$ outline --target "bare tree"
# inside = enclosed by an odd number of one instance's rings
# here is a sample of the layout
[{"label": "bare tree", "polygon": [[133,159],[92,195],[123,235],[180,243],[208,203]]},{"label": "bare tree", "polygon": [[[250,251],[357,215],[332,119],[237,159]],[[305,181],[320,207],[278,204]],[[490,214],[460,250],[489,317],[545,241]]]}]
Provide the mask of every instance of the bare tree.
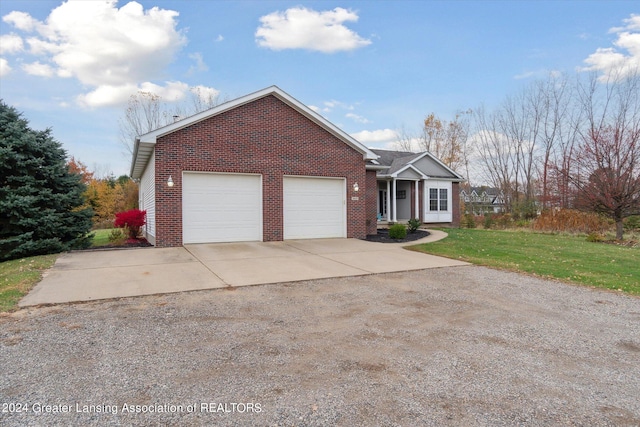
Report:
[{"label": "bare tree", "polygon": [[580,131],[581,143],[576,161],[579,167],[572,172],[571,179],[578,189],[577,203],[579,207],[603,213],[612,218],[616,224],[616,239],[623,239],[623,219],[630,215],[640,213],[640,138],[640,74],[637,72],[624,80],[613,74],[604,82],[593,74],[587,83],[578,84],[578,98],[586,119],[586,126]]},{"label": "bare tree", "polygon": [[510,206],[512,198],[513,184],[516,171],[508,139],[502,132],[501,118],[499,112],[487,113],[483,107],[475,109],[473,114],[476,131],[474,135],[473,140],[479,160],[482,165],[482,174],[484,179],[492,186],[502,191],[505,196],[505,202],[507,210],[510,210]]},{"label": "bare tree", "polygon": [[190,87],[186,101],[180,104],[172,103],[153,93],[140,91],[130,96],[123,115],[119,120],[119,133],[120,141],[125,149],[125,155],[129,157],[133,154],[135,138],[139,136],[178,120],[214,107],[219,103],[219,93],[214,89],[202,86]]},{"label": "bare tree", "polygon": [[403,124],[399,129],[396,130],[397,138],[398,139],[394,142],[394,146],[397,151],[411,152],[415,152],[418,147],[417,146],[416,142],[418,139],[417,137],[409,132]]}]

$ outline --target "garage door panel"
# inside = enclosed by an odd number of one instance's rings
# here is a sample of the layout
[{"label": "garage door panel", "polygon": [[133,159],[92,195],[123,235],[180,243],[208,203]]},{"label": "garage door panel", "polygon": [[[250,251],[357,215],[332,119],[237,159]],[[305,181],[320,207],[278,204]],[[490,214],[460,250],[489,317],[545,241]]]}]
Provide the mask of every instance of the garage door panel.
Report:
[{"label": "garage door panel", "polygon": [[244,241],[262,241],[262,200],[261,177],[256,175],[215,174],[197,173],[185,173],[183,177],[183,243],[194,243]]},{"label": "garage door panel", "polygon": [[341,237],[346,237],[345,216],[345,188],[344,179],[310,178],[284,177],[284,239],[320,238]]}]

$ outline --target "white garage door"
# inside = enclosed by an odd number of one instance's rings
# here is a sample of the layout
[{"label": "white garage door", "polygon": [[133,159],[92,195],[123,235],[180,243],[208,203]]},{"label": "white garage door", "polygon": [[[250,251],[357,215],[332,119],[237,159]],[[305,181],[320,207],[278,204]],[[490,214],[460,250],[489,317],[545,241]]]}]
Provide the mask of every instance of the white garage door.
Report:
[{"label": "white garage door", "polygon": [[262,241],[262,188],[260,175],[221,174],[201,173],[183,173],[183,243],[231,242],[236,241]]},{"label": "white garage door", "polygon": [[346,230],[345,181],[341,178],[319,178],[285,177],[283,182],[284,192],[284,239],[291,239],[346,237]]}]

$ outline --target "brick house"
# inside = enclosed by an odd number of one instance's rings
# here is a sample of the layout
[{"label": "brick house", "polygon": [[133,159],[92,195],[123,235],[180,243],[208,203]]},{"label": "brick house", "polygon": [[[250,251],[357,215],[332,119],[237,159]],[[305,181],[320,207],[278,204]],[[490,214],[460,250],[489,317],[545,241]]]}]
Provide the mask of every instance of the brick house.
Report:
[{"label": "brick house", "polygon": [[379,196],[377,174],[382,170],[376,153],[276,86],[271,86],[150,132],[136,139],[130,176],[140,181],[139,206],[148,213],[144,233],[149,241],[160,248],[193,243],[247,241],[277,241],[292,239],[341,237],[363,238],[376,232]]}]

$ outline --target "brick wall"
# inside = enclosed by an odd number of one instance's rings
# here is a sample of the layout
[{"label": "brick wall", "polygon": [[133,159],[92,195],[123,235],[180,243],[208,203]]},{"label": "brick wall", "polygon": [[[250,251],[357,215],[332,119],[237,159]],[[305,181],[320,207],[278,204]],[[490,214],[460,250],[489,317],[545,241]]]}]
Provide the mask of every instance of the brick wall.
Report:
[{"label": "brick wall", "polygon": [[[270,95],[202,121],[158,139],[155,149],[156,167],[156,245],[160,247],[182,246],[182,171],[257,173],[263,175],[263,241],[278,241],[283,239],[283,175],[346,177],[347,193],[347,236],[353,238],[364,238],[367,232],[367,216],[372,214],[366,203],[369,193],[366,189],[369,183],[365,175],[365,164],[361,154],[274,96]],[[165,184],[170,174],[175,185],[170,188]],[[353,185],[357,181],[361,190],[357,193],[353,193]],[[375,224],[375,195],[373,195],[374,210],[372,218]],[[358,200],[351,199],[359,195]]]}]

